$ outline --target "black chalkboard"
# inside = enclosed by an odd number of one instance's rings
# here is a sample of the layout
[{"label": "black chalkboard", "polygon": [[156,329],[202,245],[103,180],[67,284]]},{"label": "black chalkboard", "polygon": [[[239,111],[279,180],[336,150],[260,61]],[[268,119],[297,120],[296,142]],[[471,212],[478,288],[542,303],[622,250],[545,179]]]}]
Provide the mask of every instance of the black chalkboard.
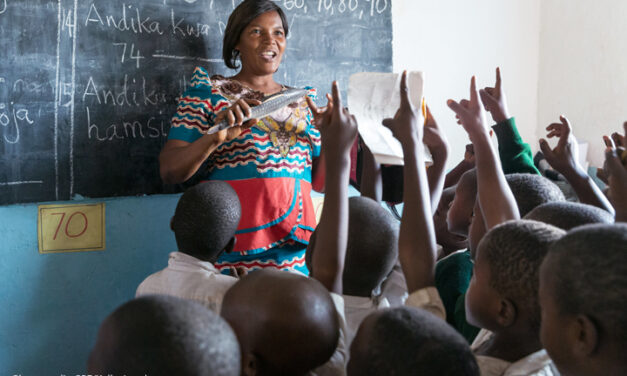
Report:
[{"label": "black chalkboard", "polygon": [[[220,59],[223,33],[228,16],[242,0],[0,0],[0,204],[71,199],[75,196],[104,197],[176,192],[179,188],[162,184],[158,170],[158,154],[166,139],[170,118],[176,107],[176,99],[185,89],[194,67],[200,64],[216,74],[233,75]],[[362,71],[392,71],[392,51],[391,0],[275,0],[286,12],[291,29],[283,64],[276,77],[279,82],[295,87],[314,86],[322,93],[330,91],[330,81],[337,79],[345,88],[351,73]]]}]

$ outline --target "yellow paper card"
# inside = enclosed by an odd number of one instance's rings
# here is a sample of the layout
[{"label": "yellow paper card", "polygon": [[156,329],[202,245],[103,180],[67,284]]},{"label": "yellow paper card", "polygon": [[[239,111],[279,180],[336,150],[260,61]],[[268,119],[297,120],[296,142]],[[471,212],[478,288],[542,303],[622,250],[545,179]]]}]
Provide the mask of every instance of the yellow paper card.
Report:
[{"label": "yellow paper card", "polygon": [[38,230],[39,252],[43,254],[50,253],[105,250],[105,203],[97,204],[71,205],[39,205],[38,210]]}]

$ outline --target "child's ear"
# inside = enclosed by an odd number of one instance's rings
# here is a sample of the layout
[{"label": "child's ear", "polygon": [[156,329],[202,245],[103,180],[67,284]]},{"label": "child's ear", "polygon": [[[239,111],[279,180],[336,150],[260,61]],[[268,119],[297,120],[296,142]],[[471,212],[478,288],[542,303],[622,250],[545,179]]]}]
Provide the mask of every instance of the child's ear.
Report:
[{"label": "child's ear", "polygon": [[502,299],[500,303],[500,307],[498,316],[497,321],[504,329],[511,326],[516,322],[517,316],[517,309],[515,303],[508,299]]},{"label": "child's ear", "polygon": [[228,244],[225,247],[223,252],[228,253],[232,252],[236,243],[236,238],[234,237],[232,237]]},{"label": "child's ear", "polygon": [[257,357],[253,354],[249,352],[242,354],[242,366],[241,375],[246,376],[256,376],[258,372],[258,361]]},{"label": "child's ear", "polygon": [[588,356],[595,352],[598,347],[599,336],[598,329],[596,325],[589,316],[581,314],[576,317],[574,324],[576,327],[577,333],[576,342],[574,350],[583,356]]}]

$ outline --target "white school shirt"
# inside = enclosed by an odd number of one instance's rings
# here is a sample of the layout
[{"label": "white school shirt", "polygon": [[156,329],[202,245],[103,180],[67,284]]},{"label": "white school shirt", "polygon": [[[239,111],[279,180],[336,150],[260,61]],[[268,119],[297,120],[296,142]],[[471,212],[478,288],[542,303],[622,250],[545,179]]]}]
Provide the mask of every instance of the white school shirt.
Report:
[{"label": "white school shirt", "polygon": [[[348,361],[350,344],[347,341],[347,328],[344,297],[335,293],[331,293],[331,297],[335,305],[340,323],[340,334],[336,350],[328,362],[313,371],[309,372],[309,376],[342,376],[346,375],[346,366]],[[427,287],[410,294],[404,305],[426,310],[431,313],[445,320],[445,309],[439,295],[438,290],[434,287]]]},{"label": "white school shirt", "polygon": [[[545,349],[541,349],[513,363],[500,359],[488,356],[476,355],[477,363],[480,369],[481,376],[558,376],[560,375]],[[481,345],[492,337],[494,333],[482,328],[470,347],[473,352],[477,350]]]},{"label": "white school shirt", "polygon": [[238,280],[234,277],[220,274],[210,262],[202,261],[192,256],[179,252],[174,252],[169,255],[168,267],[149,276],[137,287],[136,296],[157,294],[173,296],[198,302],[219,314],[224,294]]},{"label": "white school shirt", "polygon": [[346,335],[347,343],[349,348],[353,340],[362,321],[370,314],[378,309],[389,308],[390,305],[385,297],[378,297],[374,298],[370,297],[361,297],[357,296],[343,295],[346,324]]}]

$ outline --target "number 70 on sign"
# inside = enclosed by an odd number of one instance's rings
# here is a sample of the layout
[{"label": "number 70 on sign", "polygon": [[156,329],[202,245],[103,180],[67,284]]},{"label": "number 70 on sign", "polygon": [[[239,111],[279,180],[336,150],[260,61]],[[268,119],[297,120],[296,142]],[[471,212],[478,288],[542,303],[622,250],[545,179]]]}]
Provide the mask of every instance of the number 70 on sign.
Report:
[{"label": "number 70 on sign", "polygon": [[105,250],[105,203],[76,205],[40,205],[38,209],[38,229],[39,253],[75,252],[99,250]]}]

